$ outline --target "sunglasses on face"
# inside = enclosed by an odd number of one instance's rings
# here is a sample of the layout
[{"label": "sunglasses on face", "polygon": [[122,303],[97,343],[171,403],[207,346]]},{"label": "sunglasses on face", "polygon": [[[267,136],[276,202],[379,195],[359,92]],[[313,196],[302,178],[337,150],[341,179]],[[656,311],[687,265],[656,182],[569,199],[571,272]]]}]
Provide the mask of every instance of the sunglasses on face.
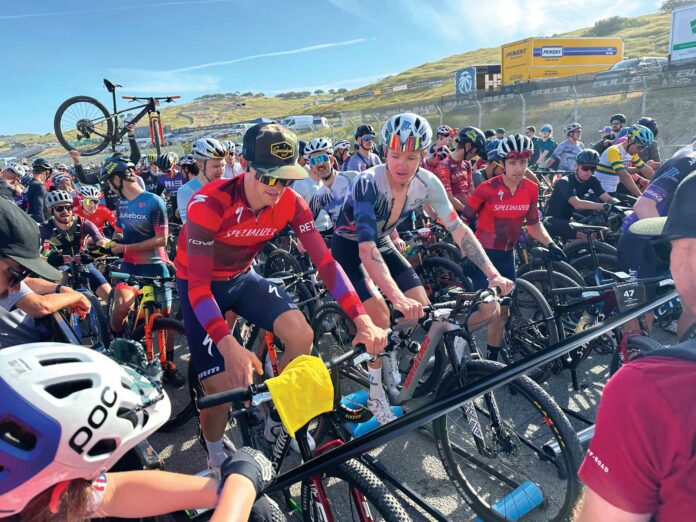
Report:
[{"label": "sunglasses on face", "polygon": [[27,277],[32,273],[26,269],[18,270],[8,265],[6,272],[8,275],[8,282],[10,287],[16,286]]},{"label": "sunglasses on face", "polygon": [[579,165],[579,168],[584,171],[589,172],[595,172],[596,168],[595,166],[583,165]]},{"label": "sunglasses on face", "polygon": [[72,206],[70,205],[58,205],[60,206],[55,206],[51,208],[57,212],[63,212],[72,211]]},{"label": "sunglasses on face", "polygon": [[612,126],[620,126],[622,123],[618,121],[614,121],[610,122]]},{"label": "sunglasses on face", "polygon": [[276,185],[281,185],[279,186],[286,187],[288,186],[294,181],[290,179],[278,178],[271,176],[266,175],[258,172],[256,174],[256,180],[268,186],[272,187]]},{"label": "sunglasses on face", "polygon": [[362,140],[370,142],[375,140],[375,136],[373,135],[365,135],[361,137]]},{"label": "sunglasses on face", "polygon": [[327,163],[329,160],[329,156],[325,154],[321,154],[323,155],[314,156],[310,158],[310,163],[313,167],[314,166],[320,163]]},{"label": "sunglasses on face", "polygon": [[99,204],[97,199],[84,199],[82,200],[83,204],[90,206]]}]

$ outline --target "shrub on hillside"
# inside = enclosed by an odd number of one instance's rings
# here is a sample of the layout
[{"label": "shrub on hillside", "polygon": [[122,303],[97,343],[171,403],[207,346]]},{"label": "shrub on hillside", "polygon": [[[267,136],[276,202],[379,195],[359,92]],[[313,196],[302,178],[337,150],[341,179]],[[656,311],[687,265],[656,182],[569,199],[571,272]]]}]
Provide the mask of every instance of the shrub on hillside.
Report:
[{"label": "shrub on hillside", "polygon": [[595,36],[600,37],[613,34],[628,26],[629,22],[628,18],[617,16],[612,17],[595,22],[594,26],[585,33],[586,36]]}]

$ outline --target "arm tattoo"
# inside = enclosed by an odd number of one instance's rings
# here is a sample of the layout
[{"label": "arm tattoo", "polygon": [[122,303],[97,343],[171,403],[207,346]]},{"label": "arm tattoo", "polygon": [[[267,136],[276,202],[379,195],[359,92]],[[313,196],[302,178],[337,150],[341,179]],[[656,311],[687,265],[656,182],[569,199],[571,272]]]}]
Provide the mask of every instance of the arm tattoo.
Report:
[{"label": "arm tattoo", "polygon": [[370,254],[373,261],[379,264],[384,265],[385,263],[377,247],[376,246],[371,249],[371,250]]},{"label": "arm tattoo", "polygon": [[472,263],[473,263],[486,274],[497,272],[479,242],[468,227],[465,227],[465,233],[459,246],[464,256],[470,259]]}]

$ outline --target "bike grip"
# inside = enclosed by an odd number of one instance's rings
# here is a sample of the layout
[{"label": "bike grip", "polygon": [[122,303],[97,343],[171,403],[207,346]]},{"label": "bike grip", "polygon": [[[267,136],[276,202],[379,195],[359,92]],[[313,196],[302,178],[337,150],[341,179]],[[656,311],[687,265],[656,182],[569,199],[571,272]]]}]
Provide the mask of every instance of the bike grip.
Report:
[{"label": "bike grip", "polygon": [[335,358],[328,361],[324,363],[329,369],[333,367],[341,364],[366,351],[365,345],[359,342],[354,348]]},{"label": "bike grip", "polygon": [[122,279],[126,280],[130,279],[131,275],[126,273],[118,272],[114,271],[110,273],[111,278]]},{"label": "bike grip", "polygon": [[252,394],[249,388],[237,388],[230,390],[205,396],[197,399],[197,404],[199,409],[206,409],[212,407],[237,401],[243,401],[251,399]]}]

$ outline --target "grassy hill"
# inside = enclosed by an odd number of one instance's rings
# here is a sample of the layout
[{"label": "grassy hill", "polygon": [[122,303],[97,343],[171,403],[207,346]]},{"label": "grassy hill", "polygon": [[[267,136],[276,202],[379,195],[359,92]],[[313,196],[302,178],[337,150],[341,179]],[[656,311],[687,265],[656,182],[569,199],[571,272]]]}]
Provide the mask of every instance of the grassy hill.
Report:
[{"label": "grassy hill", "polygon": [[[376,108],[453,95],[453,75],[456,70],[470,65],[500,62],[500,47],[479,49],[451,56],[434,62],[426,63],[376,82],[348,92],[346,96],[403,84],[410,84],[425,80],[440,79],[447,80],[440,86],[400,91],[396,93],[362,98],[308,108],[303,105],[317,100],[336,97],[332,95],[313,96],[297,99],[288,99],[261,97],[248,97],[243,99],[244,107],[229,100],[204,100],[170,106],[162,109],[163,123],[173,128],[194,127],[216,124],[240,122],[261,116],[268,117],[312,113],[316,114]],[[601,36],[619,36],[624,38],[624,53],[627,58],[652,55],[663,56],[667,55],[670,19],[670,14],[651,14],[624,20],[623,27],[613,31],[604,32]],[[53,135],[22,135],[0,137],[0,141],[20,141],[24,143],[54,141]],[[593,36],[594,28],[584,28],[574,31],[560,34],[556,36]]]}]

